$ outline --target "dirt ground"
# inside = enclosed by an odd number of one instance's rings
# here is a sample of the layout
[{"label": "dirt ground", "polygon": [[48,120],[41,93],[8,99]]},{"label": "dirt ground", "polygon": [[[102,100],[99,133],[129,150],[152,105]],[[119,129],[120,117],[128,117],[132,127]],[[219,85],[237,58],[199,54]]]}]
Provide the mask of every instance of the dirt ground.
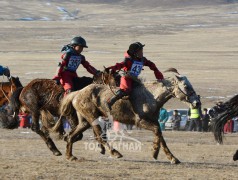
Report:
[{"label": "dirt ground", "polygon": [[[0,47],[0,64],[9,67],[13,76],[18,76],[24,85],[36,78],[52,78],[55,74],[57,65],[60,60],[62,46],[69,43],[74,36],[80,35],[85,38],[89,47],[83,53],[93,66],[101,70],[106,66],[110,66],[123,59],[123,55],[131,42],[139,41],[145,44],[144,55],[155,63],[162,72],[171,67],[177,68],[180,73],[187,76],[197,93],[201,95],[203,107],[212,107],[217,100],[227,100],[237,93],[238,80],[237,75],[238,65],[237,61],[238,53],[238,7],[236,1],[214,0],[175,0],[171,1],[157,0],[118,0],[112,1],[104,0],[70,1],[52,0],[35,1],[26,0],[20,3],[16,0],[10,1],[2,0],[0,4],[0,32],[1,36]],[[183,162],[179,165],[171,165],[162,151],[157,162],[152,160],[150,150],[153,138],[151,133],[144,131],[133,131],[130,135],[143,143],[141,151],[135,153],[122,151],[124,158],[117,160],[106,157],[100,157],[99,153],[85,149],[84,143],[90,137],[90,133],[86,134],[82,143],[76,143],[74,150],[76,156],[86,158],[81,162],[73,163],[67,162],[63,157],[54,157],[46,147],[42,140],[35,134],[25,130],[0,130],[0,137],[0,175],[1,179],[118,179],[144,179],[148,178],[155,179],[237,179],[237,162],[233,162],[231,158],[237,147],[237,134],[228,135],[224,145],[216,145],[212,133],[169,132],[165,132],[164,136],[172,152]],[[164,107],[168,109],[189,108],[177,100],[170,100]],[[79,12],[76,18],[70,18],[58,8],[63,7],[72,13],[78,8]],[[155,80],[154,73],[145,67],[142,76],[148,80]],[[78,72],[79,76],[90,76],[83,67],[79,67]],[[63,153],[65,150],[65,143],[60,141],[56,143]],[[0,78],[1,82],[7,79]]]},{"label": "dirt ground", "polygon": [[[0,130],[0,142],[1,146],[0,157],[0,169],[1,179],[80,179],[238,179],[237,169],[238,164],[231,159],[237,149],[238,139],[237,134],[227,134],[223,145],[217,145],[211,133],[183,132],[164,132],[164,136],[168,146],[172,153],[183,163],[176,165],[171,165],[161,148],[157,162],[152,159],[152,143],[153,137],[151,132],[144,130],[133,130],[128,132],[124,132],[124,136],[132,138],[122,141],[125,143],[130,143],[136,140],[141,142],[140,148],[122,148],[129,146],[124,145],[123,147],[117,146],[124,157],[120,159],[111,158],[108,153],[104,156],[100,155],[99,150],[94,148],[95,141],[91,139],[92,134],[91,130],[85,133],[83,141],[75,143],[73,154],[81,160],[77,162],[68,162],[64,155],[66,143],[62,141],[56,141],[56,145],[63,154],[63,156],[55,157],[47,148],[44,142],[34,133],[27,129],[17,129],[13,130]],[[89,147],[88,143],[92,144]]]}]

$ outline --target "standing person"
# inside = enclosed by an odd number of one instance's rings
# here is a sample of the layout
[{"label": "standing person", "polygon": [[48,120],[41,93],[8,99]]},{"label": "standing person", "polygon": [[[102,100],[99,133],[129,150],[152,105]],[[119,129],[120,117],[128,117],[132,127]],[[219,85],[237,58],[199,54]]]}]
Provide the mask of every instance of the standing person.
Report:
[{"label": "standing person", "polygon": [[180,128],[181,117],[178,112],[178,110],[174,110],[173,113],[173,115],[171,119],[173,123],[173,130],[177,130],[177,132]]},{"label": "standing person", "polygon": [[204,108],[202,114],[202,119],[201,117],[202,123],[202,130],[203,132],[207,132],[208,131],[209,117],[208,113],[207,112],[207,108]]},{"label": "standing person", "polygon": [[162,107],[161,108],[159,113],[159,117],[158,121],[160,125],[161,130],[164,131],[165,129],[165,123],[167,122],[169,115],[166,109]]},{"label": "standing person", "polygon": [[210,114],[208,115],[212,118],[216,117],[219,113],[221,113],[226,109],[224,103],[222,101],[218,101],[215,106],[210,109],[208,114]]},{"label": "standing person", "polygon": [[81,54],[84,48],[89,48],[87,47],[85,39],[80,36],[76,37],[74,37],[68,45],[64,46],[62,50],[63,54],[61,57],[63,62],[59,63],[59,68],[57,74],[53,79],[57,81],[58,84],[60,82],[63,86],[65,91],[65,95],[75,90],[73,86],[73,79],[77,77],[78,77],[76,71],[81,63],[85,69],[90,73],[94,75],[96,75],[100,72],[92,66],[90,64],[86,59],[84,55]]},{"label": "standing person", "polygon": [[237,116],[233,118],[234,123],[234,127],[233,131],[236,132],[238,132],[238,117]]},{"label": "standing person", "polygon": [[188,115],[190,120],[189,131],[201,131],[201,119],[202,115],[201,108],[200,106],[196,108],[189,108]]},{"label": "standing person", "polygon": [[29,118],[28,114],[24,112],[20,112],[22,113],[18,114],[20,122],[19,127],[22,128],[29,128],[30,127]]},{"label": "standing person", "polygon": [[224,133],[233,133],[234,125],[234,123],[232,119],[229,119],[224,126]]},{"label": "standing person", "polygon": [[4,76],[10,77],[10,70],[6,67],[4,67],[0,65],[0,76],[6,75]]},{"label": "standing person", "polygon": [[139,42],[135,42],[130,45],[126,55],[124,61],[113,66],[106,68],[106,72],[107,71],[111,70],[111,74],[123,68],[124,72],[125,72],[123,76],[121,77],[120,86],[120,90],[117,91],[115,96],[111,98],[106,102],[106,105],[110,111],[112,106],[117,100],[118,100],[125,96],[129,95],[130,94],[132,90],[133,78],[137,78],[140,74],[143,68],[143,66],[148,66],[150,69],[154,71],[155,76],[158,81],[160,81],[164,79],[163,75],[158,69],[155,64],[143,56],[143,47],[146,45],[143,45]]}]

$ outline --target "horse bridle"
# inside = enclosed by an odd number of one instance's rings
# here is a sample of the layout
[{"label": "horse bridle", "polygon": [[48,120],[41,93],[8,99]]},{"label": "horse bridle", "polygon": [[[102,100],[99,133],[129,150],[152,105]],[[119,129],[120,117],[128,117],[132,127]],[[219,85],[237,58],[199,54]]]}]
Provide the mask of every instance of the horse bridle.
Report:
[{"label": "horse bridle", "polygon": [[[108,79],[108,84],[109,88],[115,97],[116,96],[118,96],[116,94],[112,89],[110,82],[110,80],[109,80],[112,74],[109,72]],[[105,78],[104,73],[103,71],[103,78],[104,76],[103,83],[106,84],[105,82]]]},{"label": "horse bridle", "polygon": [[191,93],[188,94],[183,91],[179,86],[177,83],[177,87],[178,89],[186,98],[185,97],[186,102],[190,103],[189,100],[188,100],[191,95],[195,94],[195,93],[194,89]]},{"label": "horse bridle", "polygon": [[[8,101],[9,103],[10,101],[10,100],[7,95],[3,88],[3,83],[1,83],[1,90],[3,94]],[[11,84],[11,93],[13,93],[13,89],[12,91],[13,87],[12,89],[13,83],[11,79],[11,77],[7,77],[9,81]]]}]

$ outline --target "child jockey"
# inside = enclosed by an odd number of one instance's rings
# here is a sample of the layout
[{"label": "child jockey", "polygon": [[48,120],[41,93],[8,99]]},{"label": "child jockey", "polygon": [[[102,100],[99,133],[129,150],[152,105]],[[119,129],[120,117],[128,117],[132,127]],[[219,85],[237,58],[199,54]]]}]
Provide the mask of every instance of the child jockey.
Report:
[{"label": "child jockey", "polygon": [[143,47],[146,45],[143,45],[139,42],[135,42],[130,45],[126,55],[124,61],[113,66],[106,68],[106,72],[107,71],[111,70],[111,74],[123,68],[124,72],[125,70],[125,75],[121,77],[120,88],[121,89],[117,91],[117,95],[108,100],[106,104],[109,109],[111,110],[112,105],[118,100],[127,95],[129,95],[132,90],[132,87],[133,77],[138,77],[141,72],[143,68],[143,66],[147,66],[152,70],[154,71],[155,76],[157,80],[161,80],[164,78],[163,75],[158,69],[154,63],[147,59],[143,55]]},{"label": "child jockey", "polygon": [[88,72],[94,75],[98,75],[99,71],[89,64],[89,63],[81,53],[83,50],[83,48],[89,48],[87,47],[85,39],[80,36],[76,37],[74,37],[68,45],[64,46],[62,50],[60,51],[64,52],[62,56],[61,55],[62,61],[59,65],[58,74],[52,79],[57,81],[58,84],[60,82],[63,86],[65,90],[65,94],[67,94],[73,91],[74,90],[73,85],[73,78],[78,77],[76,71],[81,63],[85,69],[86,68]]}]

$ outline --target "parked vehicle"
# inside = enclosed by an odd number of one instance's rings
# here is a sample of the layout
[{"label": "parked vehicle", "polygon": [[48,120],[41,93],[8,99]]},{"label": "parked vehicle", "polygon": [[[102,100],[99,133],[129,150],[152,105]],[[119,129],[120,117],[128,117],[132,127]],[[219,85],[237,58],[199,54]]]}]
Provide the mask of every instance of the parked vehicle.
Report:
[{"label": "parked vehicle", "polygon": [[[189,122],[188,113],[188,109],[177,109],[180,116],[181,116],[180,129],[181,130],[188,130],[189,124],[190,120]],[[175,110],[168,110],[169,117],[167,122],[165,124],[165,130],[172,130],[173,128],[173,123],[171,119],[173,114],[173,111]]]}]

